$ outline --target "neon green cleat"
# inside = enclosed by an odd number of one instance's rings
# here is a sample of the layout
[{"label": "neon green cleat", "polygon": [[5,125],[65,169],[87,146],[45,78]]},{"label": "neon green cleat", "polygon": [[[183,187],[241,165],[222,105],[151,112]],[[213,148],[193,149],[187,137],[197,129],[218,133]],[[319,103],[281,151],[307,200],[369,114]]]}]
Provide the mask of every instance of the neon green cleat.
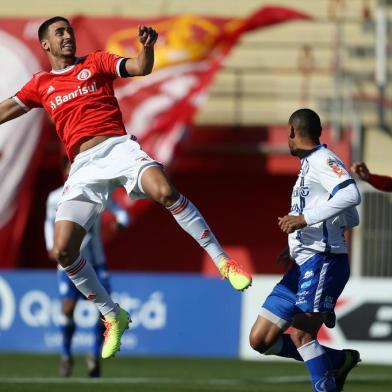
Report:
[{"label": "neon green cleat", "polygon": [[252,283],[252,278],[250,274],[246,271],[242,265],[234,260],[222,257],[221,261],[219,261],[218,266],[220,272],[223,278],[228,279],[232,286],[237,290],[242,291],[248,288]]},{"label": "neon green cleat", "polygon": [[115,356],[115,355],[120,349],[121,342],[121,338],[125,330],[129,328],[129,324],[131,321],[129,314],[123,309],[121,307],[119,313],[115,318],[105,318],[104,323],[106,329],[104,333],[105,339],[103,344],[102,353],[101,355],[103,359],[107,359]]}]

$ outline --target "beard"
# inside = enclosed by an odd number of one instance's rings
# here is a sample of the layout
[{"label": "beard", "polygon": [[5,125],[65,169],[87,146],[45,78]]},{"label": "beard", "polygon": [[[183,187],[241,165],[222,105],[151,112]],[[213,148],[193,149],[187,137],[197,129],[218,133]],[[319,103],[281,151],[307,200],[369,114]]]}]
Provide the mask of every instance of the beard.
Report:
[{"label": "beard", "polygon": [[297,156],[297,149],[289,143],[288,145],[290,152],[291,155],[293,156]]},{"label": "beard", "polygon": [[50,51],[54,57],[64,58],[67,59],[71,59],[75,57],[76,50],[76,46],[74,45],[72,49],[73,50],[66,49],[56,45],[57,46],[52,46]]},{"label": "beard", "polygon": [[74,58],[75,56],[75,52],[70,53],[62,54],[62,57],[65,58]]}]

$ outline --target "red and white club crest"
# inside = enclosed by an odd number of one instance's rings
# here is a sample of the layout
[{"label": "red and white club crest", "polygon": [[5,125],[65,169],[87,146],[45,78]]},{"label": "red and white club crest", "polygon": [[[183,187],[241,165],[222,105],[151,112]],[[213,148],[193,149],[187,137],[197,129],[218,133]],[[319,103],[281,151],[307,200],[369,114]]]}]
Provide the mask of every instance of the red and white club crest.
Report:
[{"label": "red and white club crest", "polygon": [[77,76],[77,79],[82,81],[85,80],[89,79],[91,76],[91,71],[87,69],[84,69],[80,71]]}]

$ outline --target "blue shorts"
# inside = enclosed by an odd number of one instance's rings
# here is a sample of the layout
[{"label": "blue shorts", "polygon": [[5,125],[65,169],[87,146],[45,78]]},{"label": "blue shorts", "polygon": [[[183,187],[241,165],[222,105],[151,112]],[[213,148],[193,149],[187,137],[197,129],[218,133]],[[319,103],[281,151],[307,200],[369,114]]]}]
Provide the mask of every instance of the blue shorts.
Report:
[{"label": "blue shorts", "polygon": [[[66,273],[62,269],[58,269],[57,275],[59,296],[62,301],[67,300],[74,300],[76,301],[80,299],[86,299],[83,295],[75,286]],[[98,279],[105,289],[110,293],[111,289],[109,279],[109,275],[105,267],[96,267],[95,270],[97,274]]]},{"label": "blue shorts", "polygon": [[296,264],[287,272],[283,278],[274,288],[263,304],[260,315],[276,324],[282,329],[286,329],[291,323],[294,315],[298,313],[312,313],[316,312],[325,313],[326,319],[333,319],[336,302],[343,290],[349,278],[350,270],[348,258],[347,254],[320,253],[313,256],[302,265],[300,267]]}]

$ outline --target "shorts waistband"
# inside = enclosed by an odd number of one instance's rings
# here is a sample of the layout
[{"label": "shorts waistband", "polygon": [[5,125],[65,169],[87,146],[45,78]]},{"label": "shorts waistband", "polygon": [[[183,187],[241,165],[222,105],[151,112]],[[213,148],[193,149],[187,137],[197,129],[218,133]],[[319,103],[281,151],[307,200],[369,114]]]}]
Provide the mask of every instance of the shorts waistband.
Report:
[{"label": "shorts waistband", "polygon": [[131,138],[131,136],[127,134],[128,135],[114,136],[113,136],[107,139],[93,147],[86,150],[77,154],[74,160],[75,162],[79,160],[83,159],[94,153],[98,152],[104,149],[109,145],[120,143],[127,140]]}]

